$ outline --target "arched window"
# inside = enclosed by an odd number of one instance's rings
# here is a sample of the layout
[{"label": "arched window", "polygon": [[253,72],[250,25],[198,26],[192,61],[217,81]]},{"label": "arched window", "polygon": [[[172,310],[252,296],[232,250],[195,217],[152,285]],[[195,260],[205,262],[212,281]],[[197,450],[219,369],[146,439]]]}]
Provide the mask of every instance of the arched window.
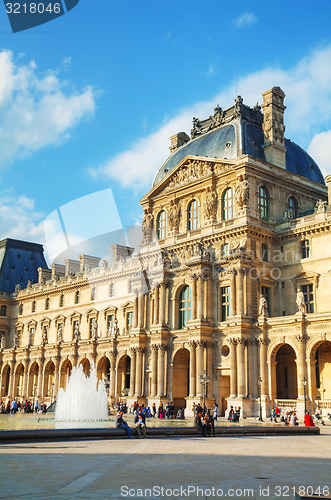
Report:
[{"label": "arched window", "polygon": [[198,228],[199,220],[199,216],[198,205],[196,200],[192,200],[189,205],[188,208],[188,230],[194,230]]},{"label": "arched window", "polygon": [[291,218],[295,219],[296,217],[297,219],[297,202],[294,196],[291,196],[288,201],[289,210],[291,215]]},{"label": "arched window", "polygon": [[227,188],[223,194],[222,199],[222,220],[226,221],[228,220],[232,220],[233,218],[234,213],[233,200],[233,192],[232,188]]},{"label": "arched window", "polygon": [[157,235],[158,239],[164,239],[166,236],[166,213],[163,209],[158,215],[157,220]]},{"label": "arched window", "polygon": [[267,189],[263,186],[260,186],[258,192],[258,205],[259,213],[261,220],[268,221],[269,219],[269,194]]},{"label": "arched window", "polygon": [[179,328],[181,329],[185,327],[187,323],[191,318],[191,288],[188,286],[184,286],[180,292],[179,301]]}]

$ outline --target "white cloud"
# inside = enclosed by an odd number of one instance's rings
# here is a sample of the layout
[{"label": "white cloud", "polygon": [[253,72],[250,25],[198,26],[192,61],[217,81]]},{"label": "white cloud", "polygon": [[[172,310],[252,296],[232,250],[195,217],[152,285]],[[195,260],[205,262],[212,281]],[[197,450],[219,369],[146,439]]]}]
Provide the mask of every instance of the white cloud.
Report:
[{"label": "white cloud", "polygon": [[234,20],[233,22],[236,28],[238,29],[244,26],[249,26],[253,24],[258,20],[255,14],[250,12],[245,12],[240,16],[235,19]]},{"label": "white cloud", "polygon": [[308,148],[308,153],[312,156],[319,166],[325,175],[331,174],[331,130],[329,130],[315,135],[310,144]]},{"label": "white cloud", "polygon": [[36,241],[43,242],[43,214],[35,209],[35,204],[34,200],[22,195],[18,197],[13,193],[2,194],[0,198],[0,239],[7,238],[21,239],[34,242]]},{"label": "white cloud", "polygon": [[[280,86],[287,95],[285,103],[287,107],[285,113],[286,135],[306,149],[315,135],[331,128],[331,45],[311,53],[289,70],[278,68],[266,68],[241,78],[237,81],[238,93],[244,97],[244,103],[253,106],[262,100],[261,93],[274,86]],[[136,141],[130,148],[107,161],[99,167],[90,170],[95,177],[108,177],[117,181],[124,187],[131,187],[137,190],[149,187],[158,170],[169,154],[170,136],[180,131],[190,132],[193,115],[203,119],[209,116],[217,103],[224,109],[232,105],[234,101],[236,84],[234,82],[223,89],[209,101],[199,102],[188,108],[183,109],[175,116],[166,120],[164,125],[153,133]],[[331,174],[331,154],[325,145],[323,165],[330,165],[329,170]],[[317,158],[315,149],[311,154]],[[329,136],[323,139],[324,145]]]},{"label": "white cloud", "polygon": [[[1,153],[0,166],[8,164],[17,159],[28,155],[47,146],[58,144],[67,139],[72,129],[83,119],[92,115],[95,108],[95,97],[93,89],[89,87],[80,91],[70,90],[66,82],[59,79],[59,70],[40,73],[34,60],[27,64],[23,64],[21,58],[19,63],[14,61],[13,52],[4,49],[0,54],[0,149]],[[62,64],[66,67],[70,64],[70,59],[66,58]]]}]

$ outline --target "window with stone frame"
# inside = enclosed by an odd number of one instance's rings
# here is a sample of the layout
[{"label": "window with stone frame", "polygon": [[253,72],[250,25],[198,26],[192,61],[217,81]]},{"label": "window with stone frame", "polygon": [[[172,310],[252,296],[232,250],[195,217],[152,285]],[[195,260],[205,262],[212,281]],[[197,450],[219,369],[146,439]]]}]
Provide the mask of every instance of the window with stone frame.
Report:
[{"label": "window with stone frame", "polygon": [[59,303],[59,307],[63,307],[64,305],[64,294],[61,294],[60,296]]},{"label": "window with stone frame", "polygon": [[197,200],[193,200],[189,203],[188,208],[188,229],[189,231],[197,229],[199,224],[199,213]]},{"label": "window with stone frame", "polygon": [[310,248],[310,241],[307,239],[301,241],[301,257],[302,259],[309,258],[311,253]]},{"label": "window with stone frame", "polygon": [[110,297],[114,296],[114,290],[115,286],[114,286],[115,284],[114,283],[110,283],[109,286],[109,295]]},{"label": "window with stone frame", "polygon": [[0,307],[0,316],[5,317],[6,317],[7,313],[7,306],[3,304]]},{"label": "window with stone frame", "polygon": [[267,302],[268,308],[268,313],[270,317],[271,315],[271,288],[266,286],[262,286],[261,289],[261,293],[265,298]]},{"label": "window with stone frame", "polygon": [[89,323],[89,338],[92,338],[93,336],[94,326],[96,322],[96,318],[90,318]]},{"label": "window with stone frame", "polygon": [[270,208],[269,193],[266,187],[264,186],[260,186],[258,190],[258,208],[260,219],[264,221],[269,221],[270,213]]},{"label": "window with stone frame", "polygon": [[297,218],[298,214],[298,205],[295,197],[293,196],[291,196],[288,201],[288,206],[291,216],[293,219]]},{"label": "window with stone frame", "polygon": [[96,287],[92,287],[91,292],[91,299],[93,302],[96,298]]},{"label": "window with stone frame", "polygon": [[179,328],[182,329],[187,325],[187,323],[191,318],[191,289],[190,287],[186,285],[181,290],[179,296]]},{"label": "window with stone frame", "polygon": [[157,236],[159,240],[162,239],[164,239],[166,236],[166,221],[167,223],[166,216],[166,212],[163,210],[158,214],[157,219]]},{"label": "window with stone frame", "polygon": [[230,250],[229,243],[226,243],[222,245],[221,250],[222,258],[226,258],[229,257],[230,253]]},{"label": "window with stone frame", "polygon": [[79,322],[80,324],[79,320],[74,320],[73,323],[73,338],[75,337],[75,333],[78,328],[79,331]]},{"label": "window with stone frame", "polygon": [[312,284],[305,284],[300,286],[303,293],[305,301],[306,307],[306,312],[309,313],[313,313],[315,312],[314,299],[314,285]]},{"label": "window with stone frame", "polygon": [[126,314],[126,329],[128,333],[133,327],[133,311],[128,311]]},{"label": "window with stone frame", "polygon": [[222,210],[222,220],[226,221],[231,220],[233,219],[234,213],[234,204],[233,189],[230,187],[225,190],[225,191],[222,196],[222,204],[221,202]]},{"label": "window with stone frame", "polygon": [[45,310],[48,310],[50,305],[50,300],[48,296],[45,300]]},{"label": "window with stone frame", "polygon": [[75,304],[78,304],[79,302],[80,297],[80,293],[78,289],[75,293]]},{"label": "window with stone frame", "polygon": [[31,307],[31,311],[33,314],[36,310],[36,302],[35,299],[32,303]]},{"label": "window with stone frame", "polygon": [[221,321],[226,321],[227,319],[230,315],[230,286],[222,286],[220,290],[221,294],[220,293],[221,303]]},{"label": "window with stone frame", "polygon": [[20,303],[19,306],[19,315],[22,315],[23,313],[23,303]]},{"label": "window with stone frame", "polygon": [[262,244],[261,248],[262,250],[262,261],[265,262],[269,262],[270,259],[269,254],[269,246],[267,244],[263,243]]}]

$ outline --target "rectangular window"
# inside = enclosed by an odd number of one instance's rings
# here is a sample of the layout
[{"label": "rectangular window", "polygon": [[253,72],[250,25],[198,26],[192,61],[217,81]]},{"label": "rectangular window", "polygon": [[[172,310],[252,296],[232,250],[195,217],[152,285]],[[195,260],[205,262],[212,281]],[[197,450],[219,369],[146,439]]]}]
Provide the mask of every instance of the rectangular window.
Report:
[{"label": "rectangular window", "polygon": [[127,318],[126,324],[128,333],[132,328],[133,326],[133,312],[128,312],[127,315],[126,320]]},{"label": "rectangular window", "polygon": [[261,292],[264,297],[266,298],[268,306],[268,313],[270,317],[271,315],[271,288],[263,286],[261,288]]},{"label": "rectangular window", "polygon": [[7,314],[7,306],[5,305],[1,305],[0,310],[0,316],[5,317]]},{"label": "rectangular window", "polygon": [[94,329],[94,325],[96,321],[96,319],[95,318],[91,318],[89,324],[89,338],[93,338]]},{"label": "rectangular window", "polygon": [[91,290],[91,299],[93,302],[96,298],[96,287],[93,287]]},{"label": "rectangular window", "polygon": [[314,295],[313,284],[306,284],[308,285],[303,285],[301,288],[304,296],[306,307],[307,314],[308,313],[314,313]]},{"label": "rectangular window", "polygon": [[309,240],[303,240],[301,243],[301,247],[302,259],[309,258],[310,256],[310,244]]},{"label": "rectangular window", "polygon": [[78,304],[79,302],[79,291],[76,291],[75,294],[75,304]]},{"label": "rectangular window", "polygon": [[45,303],[45,309],[48,310],[49,308],[50,303],[50,299],[48,298],[46,298]]},{"label": "rectangular window", "polygon": [[64,303],[64,296],[65,295],[61,294],[59,304],[60,307],[63,307]]},{"label": "rectangular window", "polygon": [[31,311],[34,312],[36,311],[36,301],[33,301],[32,304]]},{"label": "rectangular window", "polygon": [[230,286],[224,286],[226,287],[221,287],[221,321],[226,321],[226,320],[230,315]]},{"label": "rectangular window", "polygon": [[269,248],[267,244],[262,244],[262,261],[265,262],[269,262]]},{"label": "rectangular window", "polygon": [[114,296],[114,283],[110,283],[109,288],[109,295],[110,297]]}]

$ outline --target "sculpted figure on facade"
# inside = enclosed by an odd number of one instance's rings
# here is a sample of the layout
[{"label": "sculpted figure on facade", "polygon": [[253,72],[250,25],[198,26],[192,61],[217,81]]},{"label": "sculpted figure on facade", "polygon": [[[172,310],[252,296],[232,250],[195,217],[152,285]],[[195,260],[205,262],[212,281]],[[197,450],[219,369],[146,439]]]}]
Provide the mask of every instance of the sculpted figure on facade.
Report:
[{"label": "sculpted figure on facade", "polygon": [[213,128],[216,128],[222,124],[223,116],[224,116],[224,112],[220,106],[218,105],[214,108],[213,123]]},{"label": "sculpted figure on facade", "polygon": [[5,336],[3,333],[0,337],[0,348],[3,349],[5,348]]},{"label": "sculpted figure on facade", "polygon": [[14,340],[14,348],[17,348],[19,344],[19,336],[17,330],[15,331]]},{"label": "sculpted figure on facade", "polygon": [[80,339],[80,335],[79,326],[77,323],[74,328],[74,339],[77,341],[81,340]]},{"label": "sculpted figure on facade", "polygon": [[142,222],[143,240],[144,242],[148,242],[151,241],[152,237],[153,223],[153,216],[150,211],[146,209],[143,214],[145,214]]},{"label": "sculpted figure on facade", "polygon": [[63,328],[61,323],[58,327],[57,336],[57,340],[58,342],[62,342],[63,340]]},{"label": "sculpted figure on facade", "polygon": [[247,179],[242,175],[239,175],[238,179],[238,183],[235,189],[235,198],[237,203],[240,208],[242,208],[248,204],[249,198],[249,183]]},{"label": "sculpted figure on facade", "polygon": [[190,160],[177,171],[171,178],[168,185],[168,189],[172,189],[176,187],[189,182],[211,174],[213,170],[211,163],[207,162],[203,162],[195,160],[193,161]]},{"label": "sculpted figure on facade", "polygon": [[168,219],[169,229],[171,233],[172,231],[176,233],[179,231],[180,217],[180,208],[178,204],[173,198],[170,202],[170,206],[168,210]]},{"label": "sculpted figure on facade", "polygon": [[263,296],[265,295],[260,294],[259,303],[259,316],[269,317],[268,306],[267,299]]},{"label": "sculpted figure on facade", "polygon": [[92,338],[96,340],[97,338],[98,340],[98,324],[96,318],[93,322],[92,327]]},{"label": "sculpted figure on facade", "polygon": [[43,329],[42,337],[42,341],[44,344],[48,342],[48,329],[46,325]]},{"label": "sculpted figure on facade", "polygon": [[327,204],[327,202],[320,200],[319,199],[316,203],[315,209],[315,213],[320,213],[325,212]]},{"label": "sculpted figure on facade", "polygon": [[191,137],[192,139],[196,137],[196,136],[201,134],[201,124],[198,118],[194,117],[193,118],[193,126],[191,130]]},{"label": "sculpted figure on facade", "polygon": [[297,293],[296,302],[298,308],[298,312],[304,314],[306,313],[306,305],[304,295],[301,289],[297,289]]},{"label": "sculpted figure on facade", "polygon": [[215,191],[215,190],[210,187],[209,186],[206,190],[205,195],[205,201],[203,207],[205,219],[209,221],[213,221],[216,219],[217,211],[217,195]]}]

